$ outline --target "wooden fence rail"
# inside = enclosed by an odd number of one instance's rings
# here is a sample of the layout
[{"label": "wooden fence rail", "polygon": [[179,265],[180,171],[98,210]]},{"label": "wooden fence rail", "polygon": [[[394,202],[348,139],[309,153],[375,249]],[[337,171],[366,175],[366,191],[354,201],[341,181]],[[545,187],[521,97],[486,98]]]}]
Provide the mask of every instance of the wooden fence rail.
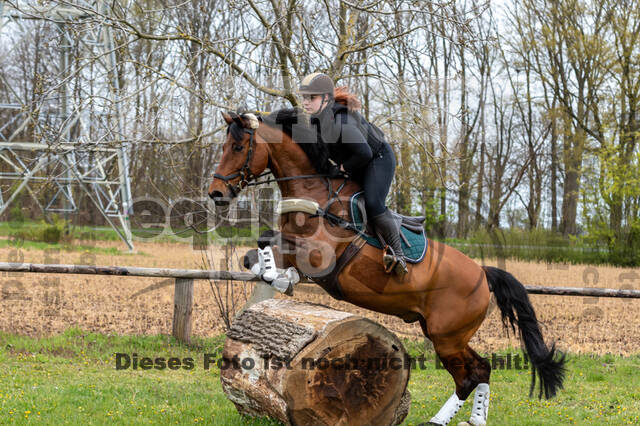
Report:
[{"label": "wooden fence rail", "polygon": [[[193,280],[217,280],[252,281],[259,283],[245,308],[252,304],[270,297],[274,294],[274,290],[268,285],[259,285],[263,282],[251,273],[244,272],[184,269],[102,266],[54,264],[12,263],[0,262],[0,271],[19,273],[74,274],[163,278],[175,278],[174,311],[172,332],[173,336],[182,341],[189,342],[191,330],[191,318],[193,303]],[[640,291],[628,289],[586,288],[536,286],[525,286],[529,293],[551,295],[631,298],[640,298]],[[309,281],[304,281],[299,284],[313,284]]]},{"label": "wooden fence rail", "polygon": [[561,287],[535,286],[525,285],[527,292],[531,294],[557,295],[566,296],[581,296],[604,297],[629,298],[640,298],[640,290],[624,289],[596,288]]}]

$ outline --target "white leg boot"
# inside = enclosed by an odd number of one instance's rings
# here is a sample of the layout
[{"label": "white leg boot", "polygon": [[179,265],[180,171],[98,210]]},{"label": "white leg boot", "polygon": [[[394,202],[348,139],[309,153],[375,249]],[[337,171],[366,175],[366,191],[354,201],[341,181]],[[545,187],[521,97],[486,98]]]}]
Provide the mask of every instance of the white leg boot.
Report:
[{"label": "white leg boot", "polygon": [[278,274],[275,262],[274,255],[270,246],[266,246],[263,250],[258,249],[259,251],[259,256],[262,255],[264,270],[261,278],[265,281],[271,283],[277,278]]},{"label": "white leg boot", "polygon": [[489,384],[481,383],[476,387],[471,416],[469,421],[459,423],[458,426],[486,426],[490,396]]},{"label": "white leg boot", "polygon": [[430,422],[444,426],[448,424],[451,420],[457,413],[463,405],[465,401],[459,399],[456,393],[454,392],[447,402],[446,402],[435,416],[431,418]]},{"label": "white leg boot", "polygon": [[299,275],[296,269],[292,266],[286,270],[277,269],[273,253],[271,247],[268,246],[263,249],[257,248],[258,258],[258,262],[252,265],[250,269],[255,275],[260,277],[265,282],[271,285],[279,291],[288,295],[292,295],[294,285],[300,281]]}]

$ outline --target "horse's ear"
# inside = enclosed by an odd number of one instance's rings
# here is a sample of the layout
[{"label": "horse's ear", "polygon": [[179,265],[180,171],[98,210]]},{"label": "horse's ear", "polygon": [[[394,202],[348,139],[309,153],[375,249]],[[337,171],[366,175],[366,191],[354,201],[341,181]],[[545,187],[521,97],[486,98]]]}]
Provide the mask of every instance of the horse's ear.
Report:
[{"label": "horse's ear", "polygon": [[234,121],[231,115],[227,114],[229,113],[222,112],[222,115],[225,121],[228,125],[231,125],[233,122]]}]

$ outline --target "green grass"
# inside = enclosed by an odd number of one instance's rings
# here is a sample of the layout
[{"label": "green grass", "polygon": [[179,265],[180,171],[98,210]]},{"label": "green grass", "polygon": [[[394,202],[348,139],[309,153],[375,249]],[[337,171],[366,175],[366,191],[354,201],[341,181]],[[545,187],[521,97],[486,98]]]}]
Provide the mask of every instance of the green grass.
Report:
[{"label": "green grass", "polygon": [[0,247],[13,247],[11,248],[19,247],[22,249],[31,250],[38,250],[59,249],[64,251],[73,252],[77,251],[103,254],[120,255],[130,255],[129,251],[125,248],[119,249],[115,247],[98,247],[85,244],[59,243],[49,243],[38,241],[22,241],[18,244],[13,240],[6,240],[0,239]]},{"label": "green grass", "polygon": [[[61,248],[68,251],[87,250],[103,253],[104,249],[96,248],[90,245],[90,241],[121,241],[115,230],[105,227],[71,226],[71,235],[63,238],[57,243],[46,243],[42,237],[44,230],[53,226],[41,221],[22,220],[24,221],[14,221],[0,222],[0,236],[9,237],[10,240],[19,240],[27,248]],[[217,228],[215,232],[206,234],[197,234],[191,229],[187,228],[178,230],[173,234],[171,229],[165,231],[162,235],[154,236],[153,230],[139,229],[132,229],[134,241],[144,241],[164,243],[187,244],[192,244],[194,239],[208,238],[210,245],[222,245],[230,242],[234,244],[241,244],[245,243],[255,245],[259,235],[268,229],[264,226],[251,228],[230,226]],[[57,226],[61,228],[64,223],[58,220]],[[117,254],[117,251],[106,251],[110,254]],[[77,245],[76,242],[85,242],[81,245]]]},{"label": "green grass", "polygon": [[630,258],[621,258],[614,249],[601,242],[596,242],[587,235],[565,238],[560,234],[544,229],[525,230],[515,229],[498,230],[491,233],[484,229],[479,229],[471,234],[467,239],[449,238],[443,240],[443,242],[454,247],[472,258],[502,258],[526,261],[549,262],[577,264],[602,264],[630,266],[636,266],[640,264],[640,254],[636,253]]},{"label": "green grass", "polygon": [[[474,231],[467,239],[445,238],[443,242],[456,248],[470,257],[477,259],[488,258],[503,258],[527,261],[624,266],[640,266],[640,250],[624,241],[609,244],[589,234],[564,238],[561,234],[543,229],[524,230],[520,229],[501,229],[490,233],[485,228]],[[74,226],[66,227],[66,222],[55,216],[53,226],[42,221],[22,220],[18,221],[0,222],[0,235],[25,241],[26,247],[45,248],[57,247],[65,250],[102,251],[91,246],[89,241],[120,241],[120,237],[113,229],[106,227]],[[219,226],[215,231],[197,235],[191,228],[157,230],[151,229],[132,229],[134,241],[202,245],[197,242],[202,240],[205,245],[217,246],[231,243],[235,245],[255,245],[259,236],[268,227]],[[35,245],[29,243],[49,241],[56,236],[60,237],[60,242],[56,245]],[[64,235],[64,229],[69,229],[72,235]],[[76,248],[76,242],[83,244],[82,248]]]},{"label": "green grass", "polygon": [[[201,423],[221,425],[270,425],[276,423],[267,419],[249,419],[241,417],[221,390],[218,371],[215,367],[205,371],[202,364],[204,352],[220,356],[225,336],[207,339],[195,339],[193,345],[185,346],[166,336],[120,336],[96,334],[71,329],[60,335],[38,339],[0,333],[0,423],[25,423],[35,421],[51,424],[66,423],[70,424],[137,423]],[[555,400],[547,401],[527,398],[531,374],[526,370],[493,370],[489,424],[529,425],[548,424],[640,424],[640,356],[628,357],[571,355],[565,388]],[[453,392],[453,382],[446,371],[436,368],[432,353],[427,352],[426,370],[413,369],[409,387],[412,394],[412,405],[410,413],[404,424],[415,425],[428,420]],[[115,370],[115,352],[135,353],[139,356],[193,358],[195,362],[194,370]],[[429,348],[418,342],[405,342],[410,354],[415,357]],[[467,419],[471,405],[469,400],[451,424]]]},{"label": "green grass", "polygon": [[[101,241],[119,241],[120,239],[117,233],[112,229],[83,226],[72,226],[74,237],[79,239]],[[11,236],[18,230],[30,231],[34,233],[47,227],[51,226],[42,221],[23,220],[21,221],[12,221],[0,222],[0,235],[5,236]]]}]

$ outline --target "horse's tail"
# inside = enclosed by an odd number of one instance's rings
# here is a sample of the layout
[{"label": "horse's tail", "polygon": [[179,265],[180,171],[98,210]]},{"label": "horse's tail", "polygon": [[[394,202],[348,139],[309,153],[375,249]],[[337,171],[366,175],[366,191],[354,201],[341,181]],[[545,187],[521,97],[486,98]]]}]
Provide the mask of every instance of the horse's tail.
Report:
[{"label": "horse's tail", "polygon": [[521,339],[532,366],[532,380],[530,390],[530,397],[534,392],[536,381],[536,372],[540,380],[540,399],[544,393],[546,399],[553,397],[559,389],[563,388],[563,381],[565,373],[565,355],[555,350],[555,342],[549,350],[544,341],[537,318],[525,288],[516,278],[506,271],[493,267],[483,267],[488,281],[493,292],[500,310],[504,326],[508,328],[507,319],[514,333],[516,324],[519,329]]}]

